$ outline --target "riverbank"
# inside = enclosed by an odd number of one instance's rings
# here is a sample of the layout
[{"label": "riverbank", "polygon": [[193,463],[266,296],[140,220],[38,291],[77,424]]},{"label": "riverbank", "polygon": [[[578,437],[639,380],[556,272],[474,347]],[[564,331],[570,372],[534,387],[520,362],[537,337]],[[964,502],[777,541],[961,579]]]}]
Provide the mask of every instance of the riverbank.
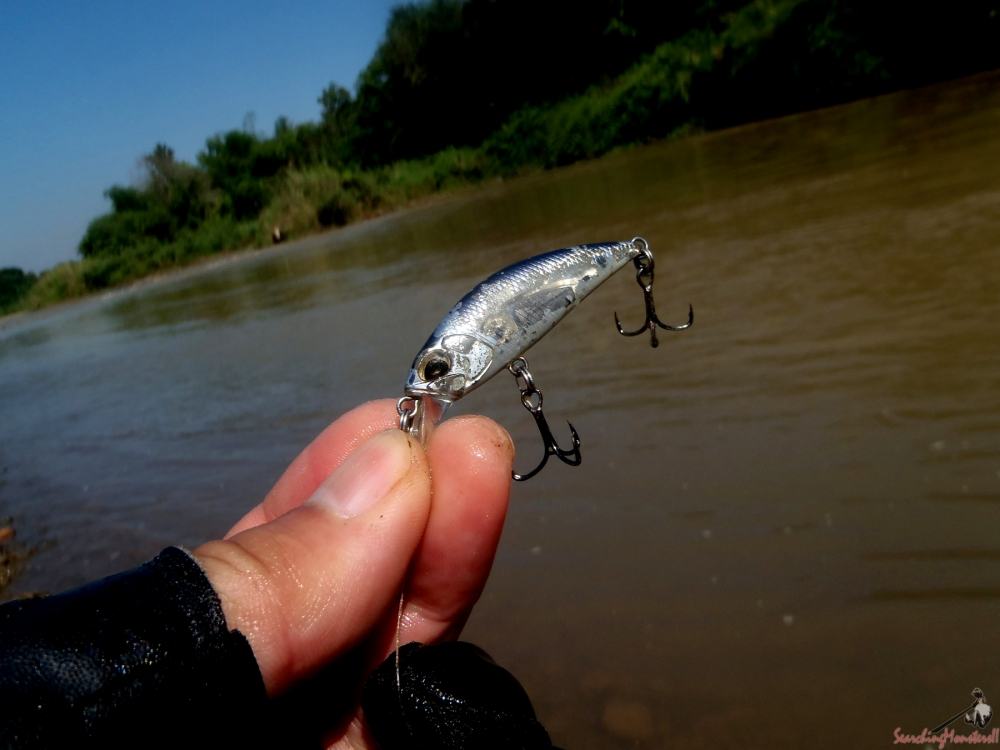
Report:
[{"label": "riverbank", "polygon": [[[122,285],[217,255],[307,236],[383,214],[455,188],[592,159],[614,149],[786,115],[929,83],[1000,64],[969,40],[991,32],[989,8],[964,9],[943,21],[918,9],[896,12],[846,4],[832,9],[818,0],[753,0],[740,4],[695,4],[691,17],[674,18],[668,30],[616,68],[596,71],[589,85],[563,83],[570,95],[515,102],[487,123],[482,112],[475,139],[453,123],[470,114],[450,101],[463,87],[450,78],[456,65],[431,66],[411,77],[413,61],[393,46],[411,42],[428,55],[469,33],[486,34],[463,15],[477,3],[446,2],[408,6],[393,14],[385,40],[359,81],[357,96],[333,85],[322,93],[323,122],[297,125],[279,120],[273,136],[238,130],[210,137],[195,166],[176,160],[170,147],[160,143],[139,161],[145,175],[136,187],[113,186],[106,192],[113,209],[92,222],[80,244],[81,260],[63,263],[34,278],[15,270],[0,286],[0,312],[37,309]],[[425,119],[440,120],[442,113],[422,93],[428,75],[447,104],[449,136],[435,136]],[[613,36],[617,44],[641,27],[617,24]],[[927,65],[925,51],[933,40],[943,62]],[[441,33],[424,38],[415,29],[426,22]],[[395,110],[407,96],[420,104],[411,111]]]},{"label": "riverbank", "polygon": [[[219,222],[195,232],[185,234],[172,243],[143,243],[131,252],[64,262],[43,273],[0,321],[26,311],[32,311],[114,289],[123,288],[185,268],[217,262],[232,256],[277,246],[401,210],[421,206],[426,200],[493,179],[503,179],[498,170],[482,169],[482,156],[471,150],[450,149],[427,159],[398,163],[374,172],[344,172],[324,164],[286,174],[275,196],[255,222]],[[517,174],[528,174],[538,169],[527,165]],[[274,243],[274,230],[280,230],[281,243]]]},{"label": "riverbank", "polygon": [[[92,290],[84,290],[80,294],[58,298],[36,305],[25,305],[9,312],[0,313],[0,332],[16,325],[27,316],[33,316],[39,313],[53,313],[65,307],[87,301],[102,301],[133,294],[167,283],[172,283],[216,269],[253,259],[298,252],[307,245],[324,241],[324,237],[343,230],[349,226],[353,229],[359,225],[377,221],[464,197],[470,191],[484,188],[490,184],[506,182],[506,178],[497,177],[472,183],[453,184],[439,191],[426,193],[398,205],[384,205],[360,215],[348,225],[337,227],[309,227],[290,232],[282,243],[254,244],[193,258],[182,264],[160,268],[145,275],[130,279],[108,287]],[[539,169],[525,169],[520,176],[526,177],[543,171]],[[72,261],[57,267],[68,265],[84,267],[86,261]],[[81,272],[73,269],[73,275]]]}]

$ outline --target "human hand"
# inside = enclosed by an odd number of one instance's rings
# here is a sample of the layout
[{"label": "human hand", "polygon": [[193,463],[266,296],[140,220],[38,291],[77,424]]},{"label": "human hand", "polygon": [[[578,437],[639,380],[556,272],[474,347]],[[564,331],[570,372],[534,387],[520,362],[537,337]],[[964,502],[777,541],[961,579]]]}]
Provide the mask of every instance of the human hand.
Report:
[{"label": "human hand", "polygon": [[[203,545],[193,552],[220,598],[229,627],[241,631],[251,644],[269,694],[276,696],[331,662],[359,653],[370,670],[393,650],[399,593],[405,594],[400,643],[418,641],[428,643],[456,637],[483,588],[498,544],[507,506],[514,447],[502,427],[484,417],[458,417],[436,428],[426,452],[399,429],[394,401],[367,403],[342,416],[315,439],[292,463],[263,501],[236,524],[223,540]],[[368,747],[357,703],[330,746],[343,749]]]}]

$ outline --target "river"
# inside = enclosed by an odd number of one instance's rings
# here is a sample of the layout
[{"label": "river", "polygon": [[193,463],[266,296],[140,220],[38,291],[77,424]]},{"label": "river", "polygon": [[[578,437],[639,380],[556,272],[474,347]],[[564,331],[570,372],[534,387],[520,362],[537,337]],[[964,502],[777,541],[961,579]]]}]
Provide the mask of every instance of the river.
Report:
[{"label": "river", "polygon": [[[620,152],[590,163],[459,192],[393,215],[8,323],[0,331],[0,516],[14,515],[20,539],[42,545],[11,592],[55,591],[137,563],[171,542],[192,546],[221,533],[265,493],[292,457],[331,419],[364,399],[399,396],[411,358],[452,302],[500,266],[554,247],[644,235],[657,256],[656,309],[667,322],[683,320],[692,302],[696,324],[684,334],[663,333],[659,349],[615,333],[613,311],[630,327],[641,322],[642,297],[628,268],[602,287],[528,355],[557,437],[570,418],[582,436],[584,463],[577,470],[552,462],[536,479],[513,487],[512,508],[489,586],[465,633],[523,680],[556,744],[569,749],[889,746],[896,726],[914,734],[967,706],[974,686],[1000,702],[1000,655],[990,646],[1000,607],[1000,78],[989,75],[817,112]],[[499,376],[460,404],[459,411],[487,413],[511,429],[525,470],[542,450],[510,377]]]}]

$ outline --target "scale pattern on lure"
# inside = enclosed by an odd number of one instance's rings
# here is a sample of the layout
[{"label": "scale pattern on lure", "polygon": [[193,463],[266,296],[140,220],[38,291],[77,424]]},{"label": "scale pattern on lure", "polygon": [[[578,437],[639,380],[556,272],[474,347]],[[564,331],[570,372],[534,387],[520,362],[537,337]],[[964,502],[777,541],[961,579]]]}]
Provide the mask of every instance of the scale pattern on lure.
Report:
[{"label": "scale pattern on lure", "polygon": [[638,330],[626,332],[615,314],[616,325],[620,334],[631,337],[650,330],[652,346],[657,346],[656,327],[674,331],[688,328],[693,322],[693,309],[689,307],[688,322],[673,327],[657,319],[652,294],[654,260],[647,242],[639,236],[630,241],[579,245],[538,255],[504,268],[476,286],[450,310],[415,357],[406,381],[405,395],[398,403],[401,428],[423,439],[429,410],[440,416],[449,405],[480,386],[506,367],[514,376],[521,393],[522,403],[535,419],[547,449],[540,465],[525,475],[514,474],[515,479],[524,480],[538,473],[552,455],[571,465],[580,464],[579,437],[570,423],[574,447],[568,451],[559,448],[542,413],[542,393],[535,385],[522,354],[545,335],[590,293],[631,261],[636,268],[638,285],[643,289],[647,321]]}]

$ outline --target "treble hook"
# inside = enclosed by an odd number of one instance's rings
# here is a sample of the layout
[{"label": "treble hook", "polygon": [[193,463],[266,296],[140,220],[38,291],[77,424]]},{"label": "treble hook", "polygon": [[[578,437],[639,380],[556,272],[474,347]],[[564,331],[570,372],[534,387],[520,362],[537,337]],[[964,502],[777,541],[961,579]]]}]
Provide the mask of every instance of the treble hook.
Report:
[{"label": "treble hook", "polygon": [[536,475],[546,464],[550,456],[554,456],[568,465],[579,466],[582,461],[579,436],[572,424],[568,422],[572,435],[573,447],[570,451],[560,448],[544,416],[542,409],[542,392],[535,384],[524,357],[518,357],[508,364],[508,369],[514,377],[521,394],[522,405],[533,417],[543,440],[545,452],[541,462],[531,471],[525,474],[512,473],[513,480],[524,481]]},{"label": "treble hook", "polygon": [[684,324],[673,326],[663,323],[656,314],[652,291],[654,279],[654,258],[644,238],[635,238],[634,243],[640,248],[640,254],[632,260],[637,270],[636,277],[637,282],[643,291],[646,314],[646,318],[644,324],[634,331],[628,332],[624,330],[615,311],[615,318],[616,326],[619,333],[624,336],[636,336],[649,329],[651,336],[651,347],[656,348],[659,343],[656,333],[657,326],[669,331],[681,331],[691,326],[694,320],[693,308],[689,303],[689,312],[688,321]]}]

